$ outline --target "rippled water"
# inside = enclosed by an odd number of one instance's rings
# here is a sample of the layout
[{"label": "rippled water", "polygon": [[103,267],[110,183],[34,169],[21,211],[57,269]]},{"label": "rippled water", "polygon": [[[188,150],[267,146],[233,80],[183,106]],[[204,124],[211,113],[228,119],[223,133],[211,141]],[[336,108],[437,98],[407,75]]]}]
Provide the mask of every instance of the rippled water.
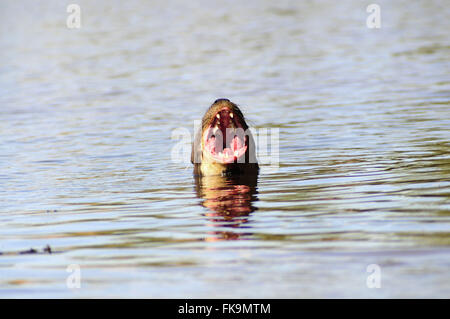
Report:
[{"label": "rippled water", "polygon": [[[81,1],[81,29],[66,28],[66,3],[58,1],[2,1],[0,5],[0,254],[0,297],[255,297],[292,297],[450,297],[450,102],[449,1],[377,1],[381,8],[381,29],[366,28],[366,3],[359,1],[245,1],[169,1]],[[239,104],[254,128],[279,128],[279,170],[262,172],[254,179],[194,178],[191,165],[172,161],[171,152],[178,141],[170,138],[175,128],[193,130],[193,122],[200,119],[211,102],[223,96]],[[68,265],[80,265],[81,289],[66,287]],[[370,263],[381,267],[381,288],[367,288]]]}]

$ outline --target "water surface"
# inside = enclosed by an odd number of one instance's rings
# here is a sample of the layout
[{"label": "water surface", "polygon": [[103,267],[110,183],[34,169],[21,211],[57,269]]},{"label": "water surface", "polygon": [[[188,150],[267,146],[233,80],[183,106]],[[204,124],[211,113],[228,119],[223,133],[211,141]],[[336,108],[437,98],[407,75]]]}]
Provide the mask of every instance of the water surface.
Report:
[{"label": "water surface", "polygon": [[[450,72],[449,1],[381,1],[381,29],[366,28],[366,3],[358,1],[280,1],[169,1],[79,1],[83,21],[80,29],[66,28],[66,4],[59,1],[3,1],[0,5],[0,244],[0,297],[22,298],[127,297],[315,298],[356,297],[450,297]],[[279,168],[252,179],[194,178],[191,165],[171,160],[171,152],[178,141],[171,139],[173,130],[181,128],[193,131],[193,122],[200,119],[211,102],[223,96],[239,104],[253,128],[279,129]],[[367,266],[373,263],[381,268],[381,289],[367,287]],[[81,266],[81,289],[67,288],[68,265]]]}]

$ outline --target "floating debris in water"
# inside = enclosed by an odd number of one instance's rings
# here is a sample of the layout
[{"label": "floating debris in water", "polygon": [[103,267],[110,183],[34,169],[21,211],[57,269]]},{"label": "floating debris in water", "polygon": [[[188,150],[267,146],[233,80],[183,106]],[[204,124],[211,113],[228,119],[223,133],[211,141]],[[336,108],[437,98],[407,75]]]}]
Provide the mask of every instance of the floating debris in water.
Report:
[{"label": "floating debris in water", "polygon": [[51,248],[48,244],[43,250],[43,251],[48,253],[51,254],[52,252]]},{"label": "floating debris in water", "polygon": [[19,254],[33,254],[37,253],[37,250],[36,250],[32,248],[31,249],[24,251],[19,252]]},{"label": "floating debris in water", "polygon": [[[28,250],[18,252],[19,255],[30,254],[36,254],[40,253],[39,251],[33,248],[31,248]],[[52,250],[50,246],[48,244],[47,246],[43,248],[41,253],[45,253],[52,254]],[[0,251],[0,255],[2,254]],[[13,252],[12,254],[14,254]]]}]

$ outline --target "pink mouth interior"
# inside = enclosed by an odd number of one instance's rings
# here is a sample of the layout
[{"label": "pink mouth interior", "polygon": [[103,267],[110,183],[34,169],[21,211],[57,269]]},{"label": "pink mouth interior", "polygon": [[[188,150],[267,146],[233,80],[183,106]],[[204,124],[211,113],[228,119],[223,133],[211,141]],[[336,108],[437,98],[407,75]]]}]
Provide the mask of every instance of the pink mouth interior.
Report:
[{"label": "pink mouth interior", "polygon": [[241,129],[240,132],[243,132],[241,123],[238,120],[236,115],[232,115],[228,108],[224,108],[218,112],[212,121],[208,129],[206,129],[203,136],[205,148],[208,152],[210,156],[218,162],[223,163],[232,163],[236,161],[244,155],[247,149],[245,142],[245,137],[238,133],[235,129]]}]

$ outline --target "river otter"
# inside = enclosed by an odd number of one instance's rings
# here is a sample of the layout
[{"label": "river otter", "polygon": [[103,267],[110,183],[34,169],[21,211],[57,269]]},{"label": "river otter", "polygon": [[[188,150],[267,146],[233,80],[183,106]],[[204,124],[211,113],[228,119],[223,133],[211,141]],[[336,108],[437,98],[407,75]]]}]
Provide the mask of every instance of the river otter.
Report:
[{"label": "river otter", "polygon": [[227,99],[217,99],[209,108],[203,117],[201,126],[192,146],[191,161],[194,165],[194,173],[197,175],[227,175],[227,176],[239,174],[257,174],[259,169],[255,152],[255,144],[252,135],[249,130],[242,113],[238,106]]}]

